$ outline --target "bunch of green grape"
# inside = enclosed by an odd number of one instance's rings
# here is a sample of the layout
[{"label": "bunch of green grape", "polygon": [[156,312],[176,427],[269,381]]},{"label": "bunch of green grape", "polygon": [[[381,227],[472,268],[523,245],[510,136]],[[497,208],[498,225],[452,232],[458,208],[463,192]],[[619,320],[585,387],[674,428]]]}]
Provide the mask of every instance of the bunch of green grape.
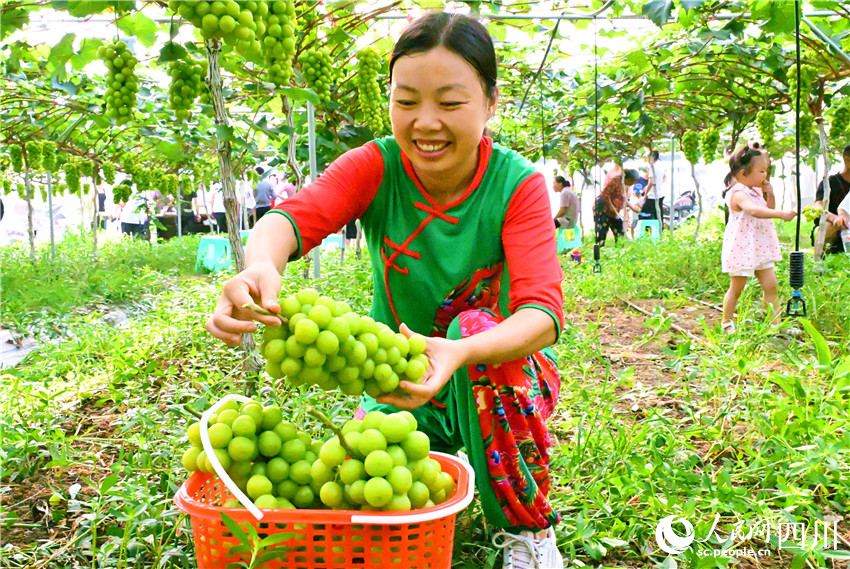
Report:
[{"label": "bunch of green grape", "polygon": [[6,195],[10,194],[13,190],[12,181],[9,179],[4,179],[2,183],[2,186],[4,195]]},{"label": "bunch of green grape", "polygon": [[83,176],[91,178],[94,174],[94,164],[91,160],[83,159],[79,163],[80,171]]},{"label": "bunch of green grape", "polygon": [[265,33],[265,26],[261,19],[269,12],[269,3],[262,1],[246,1],[238,2],[234,0],[196,1],[183,2],[175,0],[169,0],[169,8],[199,29],[204,38],[219,38],[229,45],[235,45],[238,52],[247,57],[261,52],[261,44],[259,40]]},{"label": "bunch of green grape", "polygon": [[111,185],[114,184],[115,178],[115,166],[110,162],[104,162],[101,166],[101,171],[105,182]]},{"label": "bunch of green grape", "polygon": [[701,150],[703,158],[706,164],[712,163],[716,155],[720,137],[717,128],[709,127],[702,131],[701,140]]},{"label": "bunch of green grape", "polygon": [[22,172],[24,168],[23,157],[23,150],[21,146],[17,144],[13,144],[8,147],[11,164],[13,171],[18,173]]},{"label": "bunch of green grape", "polygon": [[266,371],[274,378],[286,377],[289,383],[297,386],[314,384],[326,391],[338,388],[346,395],[360,395],[364,391],[373,397],[393,392],[401,379],[417,381],[423,376],[428,366],[428,359],[424,352],[426,339],[421,336],[406,337],[367,316],[360,316],[353,312],[346,303],[336,301],[311,288],[307,288],[283,299],[280,304],[282,313],[288,324],[280,326],[267,326],[264,331],[261,350],[266,359]]},{"label": "bunch of green grape", "polygon": [[806,206],[803,210],[803,216],[808,222],[812,222],[821,217],[823,213],[823,209],[810,206]]},{"label": "bunch of green grape", "polygon": [[692,164],[696,164],[699,162],[700,154],[700,139],[699,134],[694,131],[687,131],[682,135],[681,143],[686,160]]},{"label": "bunch of green grape", "polygon": [[801,113],[800,116],[798,126],[800,145],[803,149],[811,146],[814,133],[814,119],[809,113]]},{"label": "bunch of green grape", "polygon": [[113,119],[117,125],[122,125],[128,122],[132,117],[139,85],[134,69],[138,62],[124,42],[119,41],[107,46],[102,46],[98,48],[97,54],[104,62],[107,68],[106,117]]},{"label": "bunch of green grape", "polygon": [[176,196],[178,191],[178,178],[176,174],[169,174],[171,173],[163,175],[161,184],[160,185],[162,193],[165,194]]},{"label": "bunch of green grape", "polygon": [[276,85],[281,86],[288,84],[292,73],[292,60],[296,51],[296,34],[297,22],[295,4],[292,0],[275,0],[267,2],[269,9],[264,19],[265,31],[262,43],[265,66],[270,81]]},{"label": "bunch of green grape", "polygon": [[[261,509],[335,509],[401,511],[430,507],[443,502],[455,493],[455,480],[447,473],[443,472],[439,463],[429,457],[430,443],[428,436],[417,430],[416,419],[408,411],[387,415],[378,412],[367,413],[363,420],[351,419],[339,431],[344,442],[337,435],[324,442],[317,440],[291,422],[283,420],[283,413],[277,405],[263,406],[253,401],[242,403],[227,400],[209,420],[208,437],[216,457],[236,485]],[[202,446],[200,422],[188,426],[187,434],[191,447],[183,455],[181,460],[187,471],[215,472]],[[236,498],[224,502],[223,507],[242,507]]]},{"label": "bunch of green grape", "polygon": [[81,190],[80,181],[81,170],[79,161],[73,160],[68,160],[62,167],[64,173],[65,181],[67,185],[69,193],[79,195]]},{"label": "bunch of green grape", "polygon": [[836,108],[833,114],[829,134],[830,138],[837,141],[845,138],[850,131],[850,104],[844,103]]},{"label": "bunch of green grape", "polygon": [[330,89],[336,78],[337,73],[333,66],[333,61],[328,51],[322,48],[308,50],[304,52],[299,56],[298,61],[301,66],[301,72],[307,84],[318,96],[321,101],[326,104],[331,100],[330,93]]},{"label": "bunch of green grape", "polygon": [[129,180],[124,180],[112,188],[113,196],[113,203],[117,204],[128,202],[133,190]]},{"label": "bunch of green grape", "polygon": [[757,129],[764,147],[770,149],[773,145],[775,133],[775,115],[773,111],[767,110],[762,110],[757,113],[756,117]]},{"label": "bunch of green grape", "polygon": [[27,161],[27,166],[29,170],[37,170],[41,168],[43,154],[42,145],[37,141],[30,141],[25,144],[25,146]]},{"label": "bunch of green grape", "polygon": [[139,190],[142,191],[149,189],[151,187],[152,171],[146,168],[140,167],[133,169],[132,177],[134,182]]},{"label": "bunch of green grape", "polygon": [[382,98],[378,78],[381,66],[381,57],[373,47],[365,47],[357,53],[358,64],[357,73],[354,78],[357,88],[359,106],[365,117],[365,123],[374,133],[378,134],[382,132],[384,124],[383,120],[384,112],[382,108]]},{"label": "bunch of green grape", "polygon": [[[812,93],[817,76],[817,71],[813,66],[803,64],[800,69],[801,81],[802,88],[801,95],[801,105],[806,106],[809,95]],[[788,71],[787,75],[791,105],[795,105],[797,93],[797,77],[796,68],[792,67]]]},{"label": "bunch of green grape", "polygon": [[568,171],[570,176],[574,175],[574,173],[582,171],[581,170],[581,165],[579,161],[575,160],[571,160],[568,164]]},{"label": "bunch of green grape", "polygon": [[57,147],[56,143],[52,141],[42,141],[42,165],[45,171],[50,172],[55,172],[57,165],[56,155]]},{"label": "bunch of green grape", "polygon": [[169,62],[169,74],[171,78],[171,83],[169,87],[169,102],[176,118],[180,121],[189,119],[195,101],[203,88],[203,80],[206,73],[206,65],[189,59]]}]

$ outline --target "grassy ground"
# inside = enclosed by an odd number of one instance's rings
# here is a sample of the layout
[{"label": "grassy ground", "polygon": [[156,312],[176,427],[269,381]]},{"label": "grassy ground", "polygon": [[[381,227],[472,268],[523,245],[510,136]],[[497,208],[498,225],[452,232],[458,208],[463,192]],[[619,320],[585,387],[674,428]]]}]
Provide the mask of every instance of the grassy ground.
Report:
[{"label": "grassy ground", "polygon": [[[850,542],[847,415],[850,378],[823,359],[827,348],[834,362],[847,361],[850,332],[850,263],[845,257],[832,258],[820,275],[809,269],[803,292],[815,327],[825,336],[820,365],[815,343],[807,334],[784,333],[764,322],[755,288],[748,287],[741,304],[743,323],[732,337],[720,334],[716,309],[728,282],[719,271],[718,225],[710,222],[705,239],[695,246],[686,240],[629,243],[604,250],[601,275],[592,273],[592,261],[577,266],[564,259],[566,328],[556,347],[563,380],[560,404],[549,426],[554,438],[552,499],[563,516],[556,534],[569,565],[603,567],[845,567]],[[214,400],[256,382],[255,396],[282,404],[299,421],[307,400],[337,418],[351,414],[357,402],[332,394],[294,391],[243,372],[238,353],[209,338],[202,327],[225,276],[192,275],[196,241],[153,246],[123,241],[94,268],[85,239],[69,243],[62,263],[29,268],[24,250],[6,249],[1,252],[4,267],[21,266],[20,275],[4,270],[3,326],[51,332],[41,349],[2,376],[2,450],[0,566],[9,567],[195,567],[188,521],[170,502],[186,475],[179,464],[187,421]],[[341,267],[335,257],[326,259],[321,285],[326,292],[364,313],[371,299],[371,278],[366,262],[350,259]],[[489,542],[479,509],[472,507],[459,518],[454,567],[492,568],[500,553]],[[675,557],[660,550],[654,533],[659,520],[673,514],[691,521],[700,540]],[[815,523],[836,521],[837,554],[812,538]],[[807,523],[808,538],[780,542],[780,523]],[[113,328],[103,316],[117,305],[134,315],[125,328]],[[305,287],[299,262],[284,275],[286,291]],[[782,277],[782,298],[788,298],[787,277]],[[746,533],[767,523],[769,532]]]}]

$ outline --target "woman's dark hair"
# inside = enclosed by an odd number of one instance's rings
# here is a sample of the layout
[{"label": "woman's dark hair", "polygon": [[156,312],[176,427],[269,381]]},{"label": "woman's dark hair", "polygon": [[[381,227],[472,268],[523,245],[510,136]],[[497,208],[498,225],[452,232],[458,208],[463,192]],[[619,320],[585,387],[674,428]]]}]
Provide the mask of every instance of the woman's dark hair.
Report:
[{"label": "woman's dark hair", "polygon": [[658,160],[660,155],[658,150],[653,150],[648,154],[652,157],[653,161],[657,161]]},{"label": "woman's dark hair", "polygon": [[559,183],[564,187],[569,187],[571,186],[570,182],[560,175],[557,175],[554,180]]},{"label": "woman's dark hair", "polygon": [[492,100],[496,94],[497,74],[497,67],[495,51],[491,37],[484,26],[479,22],[467,16],[442,12],[431,12],[415,20],[402,34],[393,49],[389,66],[389,74],[391,78],[394,65],[397,59],[403,56],[426,52],[436,47],[443,47],[461,57],[475,70],[483,84],[485,95]]},{"label": "woman's dark hair", "polygon": [[754,158],[761,156],[765,156],[764,150],[760,148],[745,145],[732,153],[728,162],[730,170],[724,180],[724,184],[728,187],[731,185],[734,178],[738,173],[743,172],[745,175],[750,173],[752,169],[752,162]]},{"label": "woman's dark hair", "polygon": [[624,180],[627,185],[632,185],[637,182],[639,178],[639,174],[637,170],[632,169],[628,169],[624,171]]}]

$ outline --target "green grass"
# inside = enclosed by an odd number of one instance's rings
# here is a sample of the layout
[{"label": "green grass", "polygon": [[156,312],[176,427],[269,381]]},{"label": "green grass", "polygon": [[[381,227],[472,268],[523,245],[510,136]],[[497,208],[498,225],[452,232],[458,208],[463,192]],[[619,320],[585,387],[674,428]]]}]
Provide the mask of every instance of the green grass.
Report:
[{"label": "green grass", "polygon": [[[659,519],[676,513],[694,523],[698,538],[707,533],[716,513],[721,515],[715,538],[676,557],[679,567],[726,567],[736,559],[698,555],[699,550],[719,549],[738,523],[803,521],[810,524],[828,514],[847,516],[850,434],[847,430],[850,377],[818,364],[812,340],[776,337],[776,329],[759,319],[756,287],[748,287],[741,307],[751,322],[730,338],[707,326],[697,344],[671,330],[669,313],[660,312],[649,320],[621,305],[618,298],[664,298],[674,306],[687,305],[689,296],[717,303],[728,282],[719,269],[718,225],[710,221],[706,239],[695,246],[686,239],[610,246],[604,252],[602,275],[593,274],[591,249],[584,247],[585,263],[577,267],[564,260],[566,328],[556,348],[563,380],[560,403],[549,427],[554,438],[551,498],[563,517],[556,534],[569,566],[618,567],[676,567],[654,541]],[[195,414],[226,393],[243,392],[256,381],[255,396],[265,402],[275,401],[301,423],[307,401],[339,420],[352,414],[358,402],[335,394],[294,390],[243,371],[241,355],[208,336],[202,329],[227,275],[192,277],[195,240],[150,246],[127,241],[104,248],[98,268],[90,262],[87,242],[69,242],[62,262],[28,268],[25,251],[2,250],[2,262],[19,262],[23,275],[4,275],[4,315],[34,329],[50,325],[56,338],[0,377],[2,446],[2,567],[182,568],[196,566],[187,518],[173,507],[172,497],[186,476],[178,461],[186,444],[183,433]],[[846,258],[837,257],[826,263],[823,275],[808,274],[804,293],[815,326],[826,336],[835,362],[848,358],[850,300]],[[371,300],[371,273],[366,261],[348,258],[344,266],[328,255],[319,287],[363,313]],[[462,514],[456,537],[454,567],[491,569],[500,554],[489,542],[479,507]],[[790,551],[773,543],[747,542],[754,548],[767,547],[777,567],[841,567],[811,540]],[[98,306],[118,303],[133,315],[125,329],[107,325]],[[287,293],[314,282],[304,278],[304,262],[290,264],[283,280]],[[642,331],[634,341],[610,333],[626,317]],[[645,354],[646,361],[628,359],[623,353]],[[36,302],[44,294],[49,311]],[[782,298],[790,293],[783,278]],[[69,273],[85,283],[70,283]]]}]

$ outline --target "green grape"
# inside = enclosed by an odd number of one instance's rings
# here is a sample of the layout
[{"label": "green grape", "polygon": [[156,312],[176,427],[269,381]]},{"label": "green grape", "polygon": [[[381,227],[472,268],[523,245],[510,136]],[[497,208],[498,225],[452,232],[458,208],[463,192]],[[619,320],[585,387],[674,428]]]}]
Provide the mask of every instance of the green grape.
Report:
[{"label": "green grape", "polygon": [[69,193],[79,195],[81,189],[80,186],[80,167],[78,161],[70,160],[63,165],[63,170],[65,177],[65,182],[67,185]]},{"label": "green grape", "polygon": [[28,168],[31,170],[39,170],[42,164],[42,145],[37,141],[30,141],[25,144]]},{"label": "green grape", "polygon": [[99,47],[97,53],[98,57],[102,59],[107,68],[107,88],[105,97],[106,105],[105,117],[115,120],[115,124],[120,125],[126,124],[132,117],[139,86],[139,82],[134,70],[138,62],[124,42],[119,41],[112,44]]},{"label": "green grape", "polygon": [[183,60],[169,62],[169,73],[171,80],[169,87],[169,105],[178,121],[190,120],[191,110],[202,89],[206,72],[205,66],[201,63],[188,58]]},{"label": "green grape", "polygon": [[111,185],[114,184],[115,178],[115,169],[114,164],[109,162],[105,162],[101,165],[101,169],[103,176],[105,182]]},{"label": "green grape", "polygon": [[318,96],[321,102],[327,104],[331,101],[330,89],[337,76],[337,72],[333,65],[333,61],[327,49],[321,48],[312,50],[308,50],[304,52],[299,56],[298,61],[301,66],[301,72],[307,84]]},{"label": "green grape", "polygon": [[265,68],[268,74],[269,81],[278,86],[288,85],[292,72],[292,60],[296,51],[296,36],[297,22],[295,4],[292,0],[277,0],[266,2],[269,11],[262,19],[265,29],[265,34],[261,39]]},{"label": "green grape", "polygon": [[701,137],[701,150],[704,161],[707,164],[713,161],[716,155],[719,142],[719,131],[715,128],[711,127],[704,130]]},{"label": "green grape", "polygon": [[232,0],[219,0],[211,2],[184,2],[176,0],[169,0],[168,5],[169,9],[198,28],[205,39],[214,38],[222,39],[227,45],[236,47],[236,51],[246,58],[255,59],[261,50],[260,38],[265,34],[266,27],[262,19],[269,11],[269,2],[261,1],[239,2]]},{"label": "green grape", "polygon": [[832,116],[832,121],[830,126],[829,137],[836,141],[845,138],[850,131],[848,128],[850,125],[850,104],[844,103],[836,108]]},{"label": "green grape", "polygon": [[699,162],[700,154],[700,150],[699,146],[700,142],[699,135],[693,131],[686,131],[683,135],[681,139],[682,148],[686,159],[692,164],[696,164]]},{"label": "green grape", "polygon": [[52,141],[42,141],[42,165],[45,171],[51,172],[55,172],[57,167],[56,150],[56,143]]},{"label": "green grape", "polygon": [[384,131],[384,123],[383,118],[384,114],[383,103],[378,77],[381,66],[381,57],[373,47],[367,47],[360,50],[357,55],[358,62],[357,73],[354,78],[358,93],[358,102],[360,109],[364,115],[364,122],[376,135]]},{"label": "green grape", "polygon": [[581,167],[580,163],[576,160],[571,160],[568,165],[568,171],[570,176],[574,175],[576,172],[580,172],[581,171]]},{"label": "green grape", "polygon": [[9,152],[11,164],[13,171],[18,173],[22,172],[24,168],[23,161],[23,151],[20,145],[14,144],[9,146]]},{"label": "green grape", "polygon": [[814,133],[814,119],[809,113],[801,113],[798,126],[799,133],[800,145],[803,148],[807,148],[811,146]]},{"label": "green grape", "polygon": [[84,159],[79,162],[80,171],[83,176],[90,177],[94,176],[94,163],[89,160]]},{"label": "green grape", "polygon": [[[801,94],[801,107],[807,106],[809,98],[813,91],[818,77],[817,71],[813,66],[804,64],[800,67],[801,83],[802,87]],[[787,77],[788,77],[790,100],[792,107],[796,104],[797,86],[796,68],[793,67],[789,69]]]},{"label": "green grape", "polygon": [[773,145],[775,132],[775,116],[773,111],[767,110],[762,110],[757,113],[756,118],[758,132],[764,146],[769,149]]}]

